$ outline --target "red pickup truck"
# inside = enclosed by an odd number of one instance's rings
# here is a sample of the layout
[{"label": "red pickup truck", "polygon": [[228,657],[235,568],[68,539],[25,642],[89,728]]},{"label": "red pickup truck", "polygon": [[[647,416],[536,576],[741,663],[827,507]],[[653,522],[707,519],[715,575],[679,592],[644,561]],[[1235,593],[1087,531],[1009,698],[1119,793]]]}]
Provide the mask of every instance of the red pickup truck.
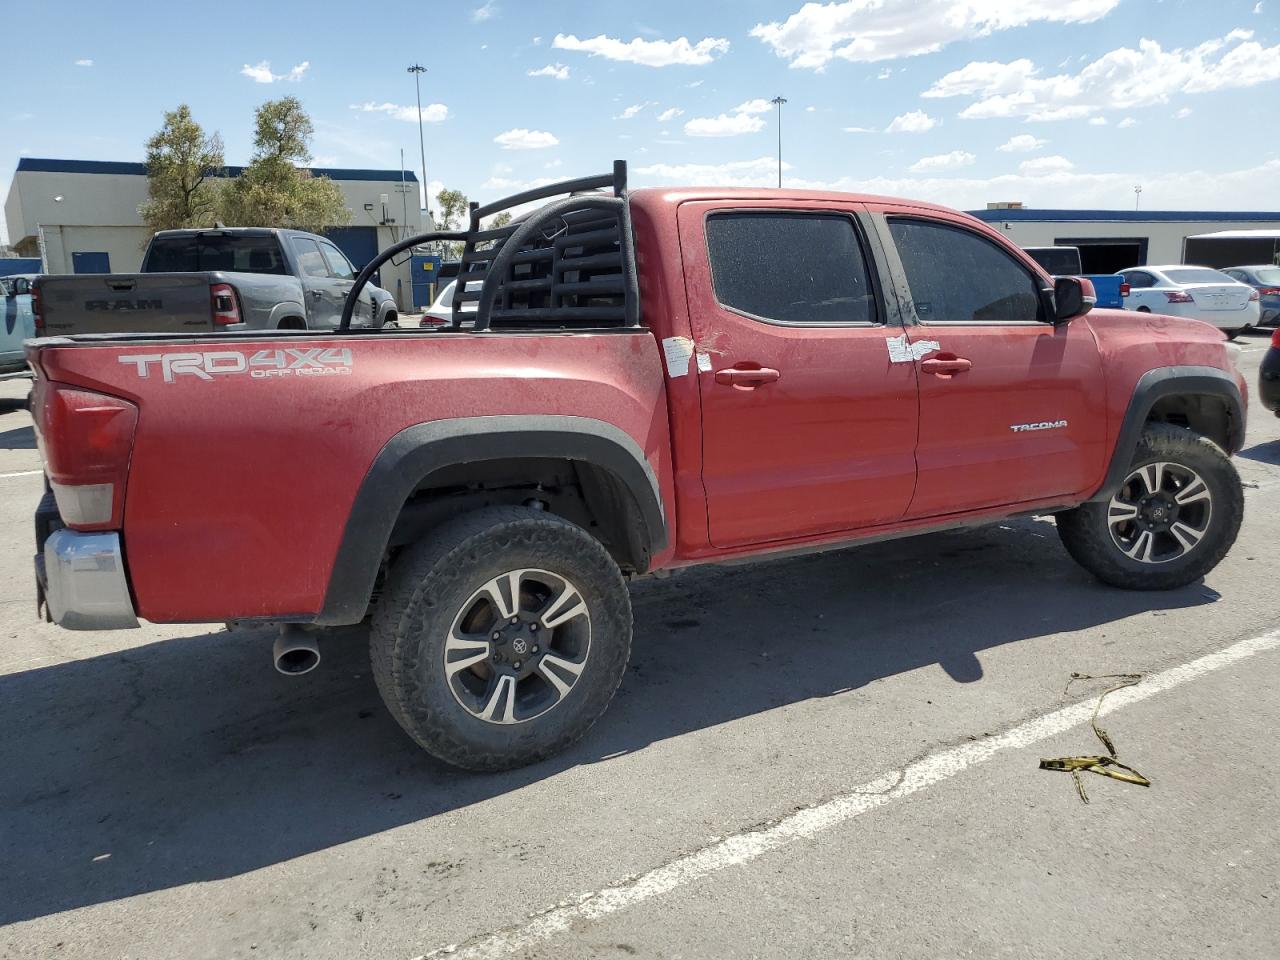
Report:
[{"label": "red pickup truck", "polygon": [[[680,566],[832,547],[1036,514],[1054,514],[1067,551],[1103,583],[1144,590],[1180,587],[1211,571],[1235,540],[1243,510],[1241,484],[1230,459],[1245,435],[1246,389],[1217,330],[1196,321],[1092,308],[1088,281],[1051,277],[996,231],[956,211],[917,202],[834,193],[706,188],[627,190],[623,164],[610,175],[558,184],[474,210],[468,231],[438,236],[466,242],[452,326],[444,330],[255,331],[221,335],[106,335],[36,340],[28,352],[37,380],[32,404],[49,490],[37,513],[37,581],[50,617],[67,628],[106,629],[152,622],[264,621],[280,624],[277,667],[301,673],[318,661],[317,628],[370,621],[372,668],[391,714],[431,754],[470,769],[499,769],[546,758],[581,736],[606,707],[623,675],[632,635],[627,579]],[[483,226],[497,210],[567,194],[504,228]]]}]

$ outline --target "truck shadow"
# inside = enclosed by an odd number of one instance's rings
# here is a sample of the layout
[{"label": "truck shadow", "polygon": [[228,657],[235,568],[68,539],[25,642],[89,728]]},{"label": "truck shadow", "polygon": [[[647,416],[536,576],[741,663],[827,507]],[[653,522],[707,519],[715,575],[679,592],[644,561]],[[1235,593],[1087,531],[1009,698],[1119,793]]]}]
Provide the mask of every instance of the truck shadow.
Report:
[{"label": "truck shadow", "polygon": [[1064,557],[1050,524],[1022,521],[1005,526],[930,536],[815,557],[693,570],[671,579],[635,583],[636,637],[632,667],[610,711],[583,742],[561,758],[530,768],[489,777],[462,773],[432,761],[404,736],[382,706],[370,676],[364,632],[356,627],[327,638],[321,668],[303,679],[282,678],[269,667],[270,634],[264,630],[212,631],[0,677],[0,806],[6,819],[0,845],[0,925],[187,884],[233,876],[478,803],[587,763],[600,762],[662,740],[810,698],[826,697],[924,666],[939,663],[956,682],[970,683],[982,677],[979,651],[1119,620],[1144,611],[1195,606],[1217,598],[1203,584],[1155,595],[1110,590],[1093,583]]}]

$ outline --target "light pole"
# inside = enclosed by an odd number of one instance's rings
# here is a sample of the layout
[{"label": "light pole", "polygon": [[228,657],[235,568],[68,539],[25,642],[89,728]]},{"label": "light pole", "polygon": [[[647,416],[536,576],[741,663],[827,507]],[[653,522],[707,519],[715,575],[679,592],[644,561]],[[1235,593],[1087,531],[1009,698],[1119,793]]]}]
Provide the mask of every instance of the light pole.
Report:
[{"label": "light pole", "polygon": [[777,135],[778,141],[777,158],[778,180],[778,187],[781,188],[782,184],[782,138],[781,107],[789,101],[781,96],[777,96],[770,101],[777,109]]},{"label": "light pole", "polygon": [[1135,185],[1133,189],[1135,196],[1135,210],[1140,209],[1140,196],[1143,191],[1142,185]]},{"label": "light pole", "polygon": [[415,87],[417,102],[420,148],[423,182],[422,186],[423,194],[423,208],[428,218],[430,217],[429,204],[429,190],[426,172],[425,153],[420,88],[420,75],[428,70],[419,64],[415,63],[407,68],[407,72],[415,74]]}]

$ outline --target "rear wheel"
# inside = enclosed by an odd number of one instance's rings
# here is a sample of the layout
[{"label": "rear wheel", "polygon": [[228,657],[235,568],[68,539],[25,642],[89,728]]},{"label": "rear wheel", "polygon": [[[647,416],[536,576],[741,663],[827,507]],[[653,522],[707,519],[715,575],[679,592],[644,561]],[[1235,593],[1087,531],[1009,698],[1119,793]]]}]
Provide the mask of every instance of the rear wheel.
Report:
[{"label": "rear wheel", "polygon": [[1150,308],[1145,306],[1141,306],[1137,308],[1137,312],[1151,313],[1152,312]]},{"label": "rear wheel", "polygon": [[393,568],[373,619],[371,654],[374,676],[388,709],[410,736],[432,755],[454,765],[475,770],[495,770],[521,766],[551,756],[579,739],[605,710],[624,674],[632,636],[629,592],[616,564],[598,541],[576,525],[544,512],[526,508],[491,508],[457,518],[402,555]]},{"label": "rear wheel", "polygon": [[1243,492],[1238,474],[1226,454],[1215,443],[1184,428],[1156,423],[1146,427],[1128,474],[1118,491],[1108,501],[1087,503],[1056,516],[1058,532],[1067,550],[1077,562],[1106,583],[1128,589],[1172,589],[1193,582],[1216,567],[1236,539],[1243,513]]}]

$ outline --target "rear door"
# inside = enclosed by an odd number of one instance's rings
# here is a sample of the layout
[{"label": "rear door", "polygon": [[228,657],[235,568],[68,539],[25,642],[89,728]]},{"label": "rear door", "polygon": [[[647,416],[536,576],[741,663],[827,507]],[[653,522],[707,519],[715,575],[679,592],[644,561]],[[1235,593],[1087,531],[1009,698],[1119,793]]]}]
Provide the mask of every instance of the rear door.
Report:
[{"label": "rear door", "polygon": [[[874,241],[859,218],[861,205],[782,201],[749,210],[715,201],[682,204],[678,214],[694,345],[667,342],[670,375],[698,377],[703,429],[703,477],[712,545],[726,547],[819,535],[893,521],[903,516],[913,489],[917,396],[913,364],[893,362],[889,342],[903,334],[895,313],[891,324],[874,268]],[[696,357],[684,360],[683,346],[696,346]]]},{"label": "rear door", "polygon": [[289,238],[299,269],[299,278],[302,283],[308,326],[313,329],[321,329],[336,326],[339,320],[346,289],[337,278],[332,276],[325,259],[316,241],[309,237],[293,235]]},{"label": "rear door", "polygon": [[1017,251],[963,217],[885,204],[876,207],[898,297],[907,319],[912,355],[919,358],[920,408],[916,490],[906,516],[916,518],[1078,495],[1100,481],[1106,429],[1104,382],[1098,349],[1087,321],[1055,326],[1046,321],[1048,280]]}]

